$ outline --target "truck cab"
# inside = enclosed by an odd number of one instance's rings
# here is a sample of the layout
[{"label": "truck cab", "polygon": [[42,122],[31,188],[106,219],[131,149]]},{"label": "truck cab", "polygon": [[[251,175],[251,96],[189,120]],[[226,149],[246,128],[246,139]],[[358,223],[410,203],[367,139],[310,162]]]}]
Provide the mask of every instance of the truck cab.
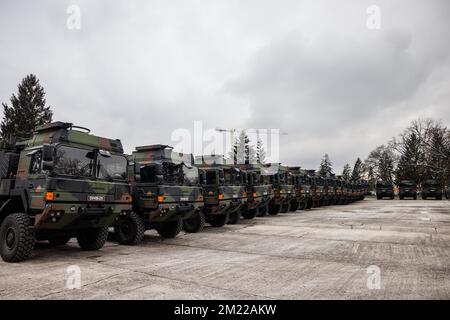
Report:
[{"label": "truck cab", "polygon": [[199,169],[200,173],[200,181],[204,195],[204,212],[207,222],[215,227],[221,227],[227,223],[234,224],[239,223],[241,216],[241,208],[247,201],[247,194],[243,174],[239,168],[233,165],[227,163],[224,157],[220,155],[204,155],[196,158],[196,165]]},{"label": "truck cab", "polygon": [[131,211],[131,194],[126,175],[127,163],[120,140],[104,138],[90,134],[88,129],[76,126],[70,123],[54,122],[36,128],[32,138],[11,144],[0,151],[0,160],[3,169],[0,182],[0,220],[1,224],[0,235],[0,249],[3,260],[10,262],[22,261],[30,257],[36,240],[46,240],[55,245],[63,245],[73,237],[77,238],[79,246],[85,250],[98,250],[105,244],[108,233],[108,227],[113,224],[118,216]]},{"label": "truck cab", "polygon": [[442,185],[438,180],[428,179],[429,180],[425,180],[422,184],[422,199],[426,201],[429,197],[434,198],[438,200],[442,200],[444,191]]},{"label": "truck cab", "polygon": [[[134,245],[141,242],[147,229],[155,229],[162,238],[175,238],[183,228],[183,221],[190,218],[203,207],[203,200],[202,191],[200,186],[198,169],[192,165],[192,155],[175,152],[171,146],[159,145],[137,146],[129,157],[129,165],[128,176],[132,189],[133,211],[127,214],[121,215],[114,225],[114,230],[116,238],[121,244]],[[200,221],[196,227],[202,230],[204,222]]]},{"label": "truck cab", "polygon": [[417,198],[417,185],[414,181],[410,180],[402,180],[398,183],[399,191],[399,197],[402,201],[405,197],[410,197],[414,199],[415,201]]},{"label": "truck cab", "polygon": [[241,207],[242,217],[246,219],[252,219],[256,216],[264,216],[268,214],[269,206],[270,201],[274,198],[274,191],[270,178],[261,174],[261,165],[247,164],[243,164],[239,166],[243,174],[244,183],[246,187],[247,202]]},{"label": "truck cab", "polygon": [[386,197],[392,200],[395,196],[394,191],[394,185],[392,181],[388,181],[378,180],[376,184],[376,195],[378,200],[379,200]]},{"label": "truck cab", "polygon": [[273,185],[274,195],[269,204],[268,210],[269,214],[274,215],[280,213],[285,213],[291,210],[290,209],[291,201],[295,198],[295,194],[293,181],[293,177],[289,172],[288,167],[277,164],[269,164],[261,166],[261,174],[266,183],[270,183]]}]

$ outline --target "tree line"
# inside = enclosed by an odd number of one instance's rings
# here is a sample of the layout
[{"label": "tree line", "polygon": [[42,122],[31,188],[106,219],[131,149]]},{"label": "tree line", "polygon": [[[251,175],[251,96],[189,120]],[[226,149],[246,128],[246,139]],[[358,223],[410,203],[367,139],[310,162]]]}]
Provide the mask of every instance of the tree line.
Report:
[{"label": "tree line", "polygon": [[[349,180],[354,181],[362,179],[366,179],[373,188],[378,180],[394,182],[402,180],[411,180],[418,184],[430,179],[435,180],[444,185],[450,181],[450,130],[439,121],[431,119],[419,119],[411,122],[409,126],[401,133],[396,137],[372,150],[363,162],[358,156],[352,169],[349,163],[345,165],[342,174],[343,177]],[[329,175],[333,173],[332,164],[328,154],[324,154],[319,169],[319,173],[323,175]]]}]

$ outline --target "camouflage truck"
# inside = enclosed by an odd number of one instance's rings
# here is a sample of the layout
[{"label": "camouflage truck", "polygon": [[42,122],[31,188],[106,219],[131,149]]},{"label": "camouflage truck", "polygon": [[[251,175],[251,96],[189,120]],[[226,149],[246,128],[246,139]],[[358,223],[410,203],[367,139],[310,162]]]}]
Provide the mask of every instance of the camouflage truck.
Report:
[{"label": "camouflage truck", "polygon": [[285,213],[290,211],[290,207],[291,203],[295,198],[295,194],[292,174],[289,171],[288,167],[277,164],[268,164],[266,165],[261,165],[261,173],[263,180],[267,183],[269,182],[273,185],[274,195],[268,205],[268,213],[271,215],[275,215],[279,213]]},{"label": "camouflage truck", "polygon": [[344,200],[344,180],[342,176],[336,176],[335,179],[335,203],[338,205],[343,205],[345,201]]},{"label": "camouflage truck", "polygon": [[172,147],[158,144],[153,145],[136,147],[129,158],[128,178],[132,188],[132,211],[120,216],[114,224],[114,234],[117,241],[122,244],[129,245],[135,245],[141,242],[147,229],[155,229],[162,238],[175,238],[183,228],[183,222],[192,217],[190,232],[199,232],[203,227],[205,217],[193,215],[201,211],[203,205],[203,198],[199,182],[198,169],[192,165],[192,155],[174,152]]},{"label": "camouflage truck", "polygon": [[296,167],[292,166],[288,168],[292,175],[293,180],[295,197],[291,202],[291,211],[304,210],[312,206],[312,200],[310,192],[311,187],[308,181],[308,177],[305,171],[300,168],[302,167]]},{"label": "camouflage truck", "polygon": [[312,195],[312,199],[313,201],[312,206],[313,208],[322,206],[324,202],[324,179],[317,174],[315,170],[312,169],[307,171],[311,181]]},{"label": "camouflage truck", "polygon": [[423,200],[426,200],[431,197],[436,199],[438,200],[442,200],[444,191],[442,185],[438,180],[428,179],[429,180],[425,180],[422,184],[422,191],[421,196]]},{"label": "camouflage truck", "polygon": [[334,179],[330,176],[324,176],[320,177],[322,178],[324,182],[324,186],[323,205],[326,206],[335,204],[335,186]]},{"label": "camouflage truck", "polygon": [[127,160],[123,152],[121,141],[91,135],[87,129],[62,122],[55,122],[37,128],[30,139],[15,143],[4,143],[0,153],[1,172],[0,189],[1,204],[0,209],[0,248],[3,261],[16,262],[30,258],[36,240],[47,240],[54,245],[62,245],[68,242],[72,237],[76,237],[80,247],[85,250],[99,250],[107,241],[108,229],[119,215],[131,211],[131,200],[130,189],[126,177]]},{"label": "camouflage truck", "polygon": [[268,177],[261,175],[261,165],[253,164],[243,164],[238,166],[242,172],[243,179],[245,187],[246,187],[247,201],[241,208],[241,214],[244,219],[252,219],[256,216],[264,216],[268,214],[269,206],[270,201],[274,198],[274,193],[273,186]]},{"label": "camouflage truck", "polygon": [[380,200],[387,197],[388,198],[392,200],[395,198],[394,187],[394,183],[393,185],[392,181],[388,181],[378,180],[376,184],[376,194],[377,200]]},{"label": "camouflage truck", "polygon": [[402,180],[398,182],[399,192],[399,197],[402,201],[405,197],[410,197],[414,199],[415,201],[417,198],[417,186],[415,182],[411,180]]},{"label": "camouflage truck", "polygon": [[203,190],[204,198],[204,207],[203,211],[207,222],[214,227],[221,227],[227,223],[232,224],[238,224],[241,218],[241,208],[247,201],[247,197],[243,174],[239,168],[233,165],[227,163],[222,155],[203,155],[196,158],[195,162],[200,172],[200,182]]}]

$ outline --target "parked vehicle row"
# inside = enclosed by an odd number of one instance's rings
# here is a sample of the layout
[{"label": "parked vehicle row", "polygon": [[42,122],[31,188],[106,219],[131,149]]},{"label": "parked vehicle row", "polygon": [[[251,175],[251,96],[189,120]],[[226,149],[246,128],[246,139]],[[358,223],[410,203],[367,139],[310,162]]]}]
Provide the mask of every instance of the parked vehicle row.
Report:
[{"label": "parked vehicle row", "polygon": [[163,238],[174,238],[182,229],[190,233],[200,232],[206,224],[216,227],[239,223],[239,220],[330,205],[341,205],[364,199],[367,192],[367,181],[349,182],[339,176],[321,176],[313,170],[305,170],[299,167],[289,167],[278,164],[227,164],[223,156],[205,155],[194,159],[192,155],[176,153],[167,145],[155,145],[136,147],[131,155],[125,155],[121,141],[92,135],[88,129],[61,122],[56,122],[36,128],[32,138],[22,141],[3,141],[0,150],[0,252],[4,261],[13,262],[23,261],[31,256],[35,241],[45,240],[55,245],[63,245],[75,236],[80,247],[85,250],[98,250],[105,244],[110,227],[114,230],[113,235],[120,244],[135,245],[141,242],[147,229],[155,229]]},{"label": "parked vehicle row", "polygon": [[426,200],[430,198],[441,200],[446,193],[443,185],[436,180],[428,179],[423,182],[420,186],[420,192],[419,187],[414,181],[410,180],[403,180],[399,181],[396,186],[393,181],[378,181],[376,185],[376,195],[378,200],[384,198],[395,199],[395,190],[397,187],[398,191],[399,199],[402,200],[406,198],[411,198],[416,200],[419,194],[420,194],[423,200]]}]

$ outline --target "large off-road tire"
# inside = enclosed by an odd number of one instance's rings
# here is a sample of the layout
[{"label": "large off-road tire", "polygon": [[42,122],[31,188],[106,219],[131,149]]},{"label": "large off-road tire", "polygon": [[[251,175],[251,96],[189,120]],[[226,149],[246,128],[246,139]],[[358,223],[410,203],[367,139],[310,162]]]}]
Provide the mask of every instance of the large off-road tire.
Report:
[{"label": "large off-road tire", "polygon": [[238,224],[240,222],[241,218],[241,214],[240,210],[237,210],[229,214],[229,218],[227,223],[230,224]]},{"label": "large off-road tire", "polygon": [[226,214],[212,215],[208,222],[214,227],[223,227],[227,222],[229,217],[228,213]]},{"label": "large off-road tire", "polygon": [[399,199],[402,200],[404,199],[404,196],[399,196]]},{"label": "large off-road tire", "polygon": [[269,206],[269,214],[272,215],[278,215],[276,214],[280,213],[281,206],[279,205],[272,205],[274,206]]},{"label": "large off-road tire", "polygon": [[135,212],[131,212],[126,215],[119,217],[114,224],[114,234],[116,239],[120,244],[125,245],[137,245],[143,240],[145,231],[146,229],[145,224],[141,216]]},{"label": "large off-road tire", "polygon": [[49,238],[48,240],[51,246],[60,246],[64,245],[68,243],[72,237],[70,234],[66,234],[62,233],[62,234],[55,235]]},{"label": "large off-road tire", "polygon": [[422,200],[427,200],[427,196],[422,195]]},{"label": "large off-road tire", "polygon": [[19,262],[28,259],[31,255],[34,248],[35,241],[34,230],[30,225],[30,218],[27,214],[21,213],[14,213],[6,217],[3,222],[0,229],[0,254],[4,261],[9,262]]},{"label": "large off-road tire", "polygon": [[311,209],[313,207],[313,203],[312,199],[309,199],[306,204],[305,207],[305,209]]},{"label": "large off-road tire", "polygon": [[102,248],[106,242],[108,234],[108,230],[107,226],[102,228],[98,228],[84,229],[77,231],[77,240],[79,245],[81,249],[88,251],[93,251],[98,250]]},{"label": "large off-road tire", "polygon": [[290,202],[285,202],[287,203],[284,203],[281,207],[279,212],[282,213],[286,213],[290,211]]},{"label": "large off-road tire", "polygon": [[268,215],[268,204],[266,203],[265,205],[259,206],[257,210],[258,212],[257,211],[257,216],[262,217],[264,217]]},{"label": "large off-road tire", "polygon": [[381,200],[383,198],[381,196],[377,196],[377,200]]},{"label": "large off-road tire", "polygon": [[252,219],[256,217],[258,213],[258,208],[250,209],[246,208],[241,210],[241,214],[244,219]]},{"label": "large off-road tire", "polygon": [[296,212],[299,208],[300,205],[299,202],[295,201],[292,201],[290,205],[290,210],[288,211],[292,212]]},{"label": "large off-road tire", "polygon": [[393,195],[389,198],[392,200],[394,200],[395,196]]},{"label": "large off-road tire", "polygon": [[435,199],[439,200],[442,200],[443,199],[442,196],[443,195],[439,196]]},{"label": "large off-road tire", "polygon": [[189,233],[196,233],[200,232],[204,229],[205,223],[206,222],[204,213],[202,211],[198,211],[191,217],[190,218],[183,221],[183,230]]},{"label": "large off-road tire", "polygon": [[183,221],[179,217],[177,220],[161,223],[157,226],[155,228],[159,235],[164,238],[174,238],[181,232],[183,225]]},{"label": "large off-road tire", "polygon": [[412,197],[414,198],[412,199],[417,200],[417,195],[416,195]]}]

